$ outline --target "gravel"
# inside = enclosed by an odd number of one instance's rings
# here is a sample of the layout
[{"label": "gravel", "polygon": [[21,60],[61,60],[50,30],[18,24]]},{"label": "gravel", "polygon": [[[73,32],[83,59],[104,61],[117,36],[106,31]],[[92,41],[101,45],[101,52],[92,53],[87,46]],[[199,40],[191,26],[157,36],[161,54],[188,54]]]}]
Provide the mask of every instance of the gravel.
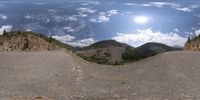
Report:
[{"label": "gravel", "polygon": [[200,100],[200,53],[198,52],[183,51],[175,52],[168,52],[136,62],[118,66],[100,65],[92,63],[87,62],[76,56],[72,54],[61,51],[50,51],[46,52],[0,52],[0,100]]}]

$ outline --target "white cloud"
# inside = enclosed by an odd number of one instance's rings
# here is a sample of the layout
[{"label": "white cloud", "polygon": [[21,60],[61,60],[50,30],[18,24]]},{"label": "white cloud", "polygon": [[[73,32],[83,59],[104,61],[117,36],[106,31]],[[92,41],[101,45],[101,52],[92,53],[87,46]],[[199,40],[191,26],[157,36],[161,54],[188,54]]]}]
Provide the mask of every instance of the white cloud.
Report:
[{"label": "white cloud", "polygon": [[83,47],[88,46],[96,42],[95,41],[93,38],[85,38],[87,39],[83,39],[73,42],[67,42],[67,44],[74,46]]},{"label": "white cloud", "polygon": [[69,21],[77,21],[79,19],[74,16],[71,16],[66,19]]},{"label": "white cloud", "polygon": [[194,11],[189,8],[185,7],[181,8],[176,8],[174,9],[186,12],[192,12]]},{"label": "white cloud", "polygon": [[54,9],[50,9],[46,11],[56,13],[58,11]]},{"label": "white cloud", "polygon": [[191,9],[198,6],[196,5],[191,6],[193,7],[185,7],[181,5],[174,2],[151,2],[147,3],[139,4],[129,3],[125,3],[123,4],[127,6],[142,7],[155,7],[160,8],[166,6],[168,6],[176,10],[181,11],[188,12],[192,12],[193,10]]},{"label": "white cloud", "polygon": [[71,32],[76,31],[70,27],[64,27],[62,28],[68,32]]},{"label": "white cloud", "polygon": [[158,8],[165,6],[170,6],[174,8],[177,8],[182,6],[178,4],[173,2],[150,2],[151,6],[160,7]]},{"label": "white cloud", "polygon": [[88,15],[84,13],[80,12],[79,11],[79,15],[76,16],[83,17],[87,17]]},{"label": "white cloud", "polygon": [[136,6],[136,4],[132,3],[124,3],[124,5],[131,6]]},{"label": "white cloud", "polygon": [[109,21],[110,19],[110,18],[106,16],[101,15],[96,18],[90,18],[90,22],[97,23],[104,23]]},{"label": "white cloud", "polygon": [[74,46],[83,47],[88,46],[96,42],[95,41],[93,38],[88,38],[75,41],[74,42],[75,37],[70,35],[59,36],[55,35],[57,36],[53,36],[51,37],[63,43],[70,44],[68,45]]},{"label": "white cloud", "polygon": [[39,5],[45,5],[49,3],[44,3],[40,2],[42,3],[37,2],[39,3],[34,3],[32,4]]},{"label": "white cloud", "polygon": [[172,31],[177,32],[179,32],[179,30],[180,29],[176,28]]},{"label": "white cloud", "polygon": [[94,10],[89,8],[79,8],[75,10],[82,12],[80,13],[94,13],[98,10]]},{"label": "white cloud", "polygon": [[110,10],[108,11],[107,12],[108,16],[110,16],[115,15],[119,13],[117,10]]},{"label": "white cloud", "polygon": [[4,30],[4,28],[6,32],[10,32],[12,28],[12,25],[5,25],[1,27],[0,30],[0,35],[2,35]]},{"label": "white cloud", "polygon": [[7,16],[2,14],[0,14],[0,18],[6,20],[7,18]]},{"label": "white cloud", "polygon": [[109,10],[105,12],[99,12],[98,15],[89,19],[91,21],[89,22],[98,23],[105,23],[109,21],[111,16],[118,14],[120,13],[118,11],[114,9],[115,10]]},{"label": "white cloud", "polygon": [[99,1],[95,1],[93,2],[89,2],[83,3],[80,5],[84,6],[91,5],[89,4],[95,5],[99,5],[101,3]]},{"label": "white cloud", "polygon": [[52,36],[52,38],[53,38],[60,41],[60,42],[65,43],[66,43],[75,39],[75,37],[70,35],[59,36],[55,35],[57,36]]},{"label": "white cloud", "polygon": [[167,44],[167,45],[172,46],[176,45],[183,46],[187,39],[187,38],[182,37],[178,35],[179,34],[173,32],[167,33],[163,33],[159,31],[154,31],[150,28],[147,29],[139,30],[138,29],[136,33],[126,33],[128,34],[122,33],[118,33],[117,36],[113,37],[113,39],[119,41],[119,42],[123,42],[131,45],[135,47],[137,47],[145,43],[150,42],[157,42]]},{"label": "white cloud", "polygon": [[198,36],[200,35],[200,29],[195,31],[195,35]]},{"label": "white cloud", "polygon": [[34,19],[34,16],[29,14],[28,14],[24,16],[24,18],[29,19]]}]

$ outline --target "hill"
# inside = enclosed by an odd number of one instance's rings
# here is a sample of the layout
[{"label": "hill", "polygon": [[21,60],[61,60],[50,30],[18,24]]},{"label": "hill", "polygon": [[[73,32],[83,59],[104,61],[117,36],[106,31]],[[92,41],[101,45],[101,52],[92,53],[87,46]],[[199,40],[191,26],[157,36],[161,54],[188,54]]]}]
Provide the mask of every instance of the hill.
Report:
[{"label": "hill", "polygon": [[185,45],[184,50],[198,51],[200,51],[200,35],[198,36],[197,36],[192,39],[189,38],[186,44]]},{"label": "hill", "polygon": [[121,56],[125,51],[127,48],[133,50],[131,49],[135,49],[134,48],[124,43],[121,43],[114,40],[103,40],[105,41],[101,41],[93,44],[87,47],[81,48],[77,51],[77,54],[81,57],[89,61],[94,62],[101,64],[118,64],[124,60],[121,57]]},{"label": "hill", "polygon": [[156,54],[165,52],[170,51],[175,51],[180,50],[180,49],[168,46],[168,45],[163,44],[159,43],[150,42],[148,43],[147,43],[135,49],[136,50],[139,52],[143,53],[144,55],[148,57],[149,56],[151,56],[156,55]]},{"label": "hill", "polygon": [[48,37],[44,35],[31,32],[26,32],[16,31],[14,32],[7,32],[0,36],[0,51],[41,51],[58,50],[64,48],[70,50],[72,50],[72,47],[66,44],[64,44],[50,37]]},{"label": "hill", "polygon": [[158,43],[147,43],[141,46],[136,48],[132,47],[131,46],[124,43],[121,43],[114,40],[104,40],[106,41],[101,41],[93,44],[87,47],[81,48],[77,53],[79,56],[89,61],[94,62],[101,64],[122,64],[122,63],[135,61],[149,57],[161,53],[171,51],[181,50],[179,49],[168,46],[164,44]]},{"label": "hill", "polygon": [[34,98],[41,100],[42,97],[45,100],[116,100],[183,100],[196,100],[200,99],[199,94],[200,96],[200,69],[199,65],[200,53],[198,52],[190,52],[186,51],[176,52],[170,52],[164,53],[130,64],[121,65],[117,66],[105,65],[99,65],[94,63],[86,62],[73,55],[69,54],[65,52],[51,51],[45,52],[0,52],[0,85],[1,89],[0,96],[2,100],[34,100]]}]

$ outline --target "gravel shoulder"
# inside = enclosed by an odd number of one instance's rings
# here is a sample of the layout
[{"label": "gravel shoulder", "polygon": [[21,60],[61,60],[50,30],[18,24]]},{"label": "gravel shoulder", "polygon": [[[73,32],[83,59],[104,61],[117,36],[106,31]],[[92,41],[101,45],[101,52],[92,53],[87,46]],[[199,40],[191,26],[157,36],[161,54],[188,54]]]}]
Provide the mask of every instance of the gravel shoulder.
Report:
[{"label": "gravel shoulder", "polygon": [[128,64],[117,66],[100,65],[92,63],[87,62],[72,54],[67,53],[62,51],[51,51],[47,52],[0,52],[0,100],[196,100],[200,99],[200,53],[198,52],[181,51],[177,52],[168,52],[130,64]]}]

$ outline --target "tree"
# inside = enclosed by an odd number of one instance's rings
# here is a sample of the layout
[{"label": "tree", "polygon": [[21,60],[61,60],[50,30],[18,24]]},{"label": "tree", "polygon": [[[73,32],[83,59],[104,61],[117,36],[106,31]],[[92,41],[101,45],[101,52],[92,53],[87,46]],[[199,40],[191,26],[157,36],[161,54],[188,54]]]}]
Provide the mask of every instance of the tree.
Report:
[{"label": "tree", "polygon": [[187,42],[187,43],[191,42],[191,38],[189,36]]},{"label": "tree", "polygon": [[3,35],[7,35],[5,34],[7,33],[5,29],[4,28]]}]

